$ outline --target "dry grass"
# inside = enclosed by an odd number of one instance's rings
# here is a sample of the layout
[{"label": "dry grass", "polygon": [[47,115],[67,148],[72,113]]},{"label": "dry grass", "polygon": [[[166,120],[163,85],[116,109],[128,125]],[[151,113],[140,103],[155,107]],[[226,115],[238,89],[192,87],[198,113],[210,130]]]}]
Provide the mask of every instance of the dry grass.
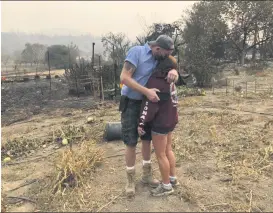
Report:
[{"label": "dry grass", "polygon": [[204,89],[192,88],[187,87],[183,86],[181,86],[177,88],[177,92],[178,96],[184,96],[182,97],[191,96],[205,96],[206,94]]},{"label": "dry grass", "polygon": [[100,121],[95,123],[91,125],[90,125],[89,129],[86,134],[87,138],[90,138],[98,143],[102,141],[103,139],[104,130],[106,125],[106,121]]},{"label": "dry grass", "polygon": [[[103,203],[107,196],[102,195],[101,199],[94,198],[94,192],[99,190],[93,181],[97,170],[104,161],[104,151],[100,148],[98,148],[95,141],[91,140],[92,141],[83,141],[79,146],[75,146],[72,151],[69,149],[65,150],[60,156],[54,160],[55,170],[48,178],[46,178],[42,185],[35,189],[39,205],[44,211],[69,211],[71,212],[76,210],[85,211],[92,211],[102,205],[99,201]],[[102,194],[106,189],[100,188]]]},{"label": "dry grass", "polygon": [[103,157],[103,151],[97,147],[94,141],[86,141],[82,143],[77,151],[69,150],[64,151],[61,156],[56,159],[56,171],[57,171],[55,180],[55,184],[53,188],[53,192],[60,192],[64,193],[65,190],[70,187],[77,187],[83,184],[83,177],[90,174],[96,167],[102,163]]},{"label": "dry grass", "polygon": [[1,198],[1,212],[6,212],[6,195],[2,193]]},{"label": "dry grass", "polygon": [[200,103],[202,99],[202,97],[195,97],[197,96],[193,97],[181,98],[183,100],[179,102],[179,107],[192,107],[200,105],[202,103]]},{"label": "dry grass", "polygon": [[23,136],[21,137],[17,137],[10,139],[3,145],[2,146],[1,150],[2,154],[1,157],[2,159],[6,157],[11,157],[11,159],[23,156],[26,156],[31,153],[35,150],[39,148],[43,145],[48,143],[52,140],[47,139],[49,138],[45,138],[27,137]]},{"label": "dry grass", "polygon": [[[204,196],[202,190],[204,186],[196,187],[187,185],[183,187],[186,191],[184,195],[197,204],[201,211],[251,211],[260,209],[256,204],[258,200],[256,193],[253,188],[249,188],[249,183],[259,183],[259,181],[263,181],[265,177],[272,177],[273,169],[273,133],[271,125],[266,125],[265,129],[263,125],[258,126],[249,124],[256,121],[252,115],[246,115],[238,113],[234,113],[224,109],[215,111],[210,110],[202,111],[195,111],[189,115],[181,114],[180,122],[174,134],[173,146],[178,164],[193,162],[203,164],[202,160],[212,159],[215,161],[216,169],[220,173],[231,176],[231,183],[228,187],[231,195],[224,199],[214,200],[210,200],[209,196]],[[203,105],[202,100],[191,97],[191,99],[187,98],[183,100],[180,106],[194,107]],[[242,109],[242,101],[238,106],[238,110]]]},{"label": "dry grass", "polygon": [[55,141],[61,143],[62,139],[67,139],[70,144],[75,143],[81,142],[86,139],[86,129],[82,126],[68,125],[64,125],[66,126],[62,126],[55,130],[53,130],[52,135],[53,141]]},{"label": "dry grass", "polygon": [[13,159],[18,157],[22,157],[22,156],[26,157],[30,154],[35,152],[34,151],[40,148],[44,145],[52,144],[57,142],[61,147],[61,142],[64,138],[68,140],[70,142],[77,143],[82,141],[87,138],[86,137],[86,131],[84,127],[82,126],[66,125],[52,131],[52,133],[48,136],[42,137],[38,137],[31,134],[29,134],[26,136],[17,137],[11,138],[2,145],[2,154],[1,158],[10,157]]},{"label": "dry grass", "polygon": [[[83,127],[69,126],[64,126],[54,132],[53,137],[56,139],[60,137],[75,141],[76,140],[75,146],[68,148],[60,154],[54,161],[54,165],[55,169],[48,178],[46,178],[42,185],[35,189],[35,190],[40,208],[46,211],[74,211],[79,208],[82,211],[89,211],[98,208],[99,204],[95,201],[93,203],[92,198],[93,194],[91,190],[95,190],[96,186],[92,184],[92,180],[98,168],[103,163],[104,157],[104,151],[96,145],[100,139],[104,124],[101,122],[96,122],[91,125],[87,124]],[[76,142],[81,140],[80,144]]]}]

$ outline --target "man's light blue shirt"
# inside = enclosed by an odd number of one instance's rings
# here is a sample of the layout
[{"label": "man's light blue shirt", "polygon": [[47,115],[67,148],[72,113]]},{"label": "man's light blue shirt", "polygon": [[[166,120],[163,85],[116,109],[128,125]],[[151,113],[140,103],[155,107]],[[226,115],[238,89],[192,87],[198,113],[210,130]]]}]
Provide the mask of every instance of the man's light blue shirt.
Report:
[{"label": "man's light blue shirt", "polygon": [[[143,46],[135,46],[131,48],[129,50],[125,60],[133,64],[136,68],[135,72],[133,73],[132,78],[141,85],[145,86],[148,81],[148,80],[157,64],[157,62],[154,58],[152,54],[152,51],[149,45],[147,43]],[[125,95],[129,98],[137,100],[141,100],[143,95],[140,93],[130,88],[125,85],[124,84],[121,91],[121,95]]]}]

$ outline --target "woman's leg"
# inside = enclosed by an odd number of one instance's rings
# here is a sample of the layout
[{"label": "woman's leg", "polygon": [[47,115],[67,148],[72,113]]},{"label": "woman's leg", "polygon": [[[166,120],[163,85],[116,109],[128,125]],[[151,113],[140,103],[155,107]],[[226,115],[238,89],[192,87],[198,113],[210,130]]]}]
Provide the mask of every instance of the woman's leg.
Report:
[{"label": "woman's leg", "polygon": [[172,150],[172,132],[170,132],[169,134],[168,132],[167,139],[166,155],[167,156],[170,166],[170,173],[169,175],[173,177],[177,176],[176,175],[175,169],[175,165],[176,159],[175,161],[175,156]]},{"label": "woman's leg", "polygon": [[174,153],[172,150],[172,132],[170,132],[169,134],[168,132],[167,138],[167,142],[166,155],[170,164],[170,182],[174,188],[175,187],[176,187],[180,185],[180,184],[177,179],[176,176],[176,169],[175,167],[176,161]]},{"label": "woman's leg", "polygon": [[166,155],[167,139],[167,135],[157,134],[152,133],[152,140],[155,151],[156,156],[158,161],[159,167],[161,174],[162,178],[162,182],[165,184],[169,184],[170,182],[169,176],[170,174],[170,164],[168,159]]}]

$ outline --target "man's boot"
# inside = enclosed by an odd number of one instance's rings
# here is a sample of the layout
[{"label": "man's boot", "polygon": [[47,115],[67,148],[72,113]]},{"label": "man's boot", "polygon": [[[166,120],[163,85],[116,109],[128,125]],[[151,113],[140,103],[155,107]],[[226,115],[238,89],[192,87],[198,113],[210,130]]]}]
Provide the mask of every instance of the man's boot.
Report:
[{"label": "man's boot", "polygon": [[159,187],[157,186],[161,183],[158,180],[154,179],[153,180],[152,168],[151,163],[145,163],[143,166],[143,173],[142,180],[141,178],[142,183],[147,184],[151,187],[154,188]]},{"label": "man's boot", "polygon": [[125,187],[127,197],[130,197],[135,195],[135,169],[129,169],[131,170],[127,170],[127,182],[126,189]]}]

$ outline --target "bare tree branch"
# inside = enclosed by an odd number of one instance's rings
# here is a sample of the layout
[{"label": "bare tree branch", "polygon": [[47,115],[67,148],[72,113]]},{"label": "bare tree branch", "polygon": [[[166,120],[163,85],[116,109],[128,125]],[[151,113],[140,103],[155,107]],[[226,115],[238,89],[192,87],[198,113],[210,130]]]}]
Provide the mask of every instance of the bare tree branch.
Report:
[{"label": "bare tree branch", "polygon": [[256,43],[247,48],[246,50],[249,50],[258,45],[263,43],[267,41],[271,38],[273,37],[273,36],[269,36],[271,37],[267,37],[267,38]]}]

